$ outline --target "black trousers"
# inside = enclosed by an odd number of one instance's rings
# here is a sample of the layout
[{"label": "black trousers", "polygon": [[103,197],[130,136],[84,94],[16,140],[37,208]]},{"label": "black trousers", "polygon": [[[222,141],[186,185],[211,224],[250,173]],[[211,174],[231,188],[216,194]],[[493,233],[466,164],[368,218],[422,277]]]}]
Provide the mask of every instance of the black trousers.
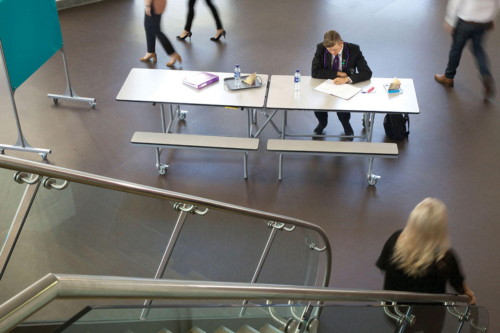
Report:
[{"label": "black trousers", "polygon": [[[189,10],[188,12],[187,21],[184,29],[187,31],[191,31],[192,22],[194,18],[195,13],[194,10],[194,6],[196,2],[196,0],[189,0],[188,6]],[[206,0],[207,5],[208,5],[211,10],[213,15],[216,22],[217,29],[223,29],[217,10],[210,0]]]},{"label": "black trousers", "polygon": [[147,53],[155,53],[155,45],[156,39],[157,37],[168,55],[175,53],[175,51],[172,45],[166,36],[163,32],[162,33],[160,27],[161,19],[161,15],[154,14],[153,7],[151,7],[151,16],[145,15],[144,26],[145,26],[147,45]]},{"label": "black trousers", "polygon": [[[351,116],[350,112],[337,112],[337,115],[344,128],[344,129],[349,128],[350,124],[349,121],[351,117]],[[314,112],[314,113],[320,124],[324,127],[326,127],[328,123],[328,112]]]}]

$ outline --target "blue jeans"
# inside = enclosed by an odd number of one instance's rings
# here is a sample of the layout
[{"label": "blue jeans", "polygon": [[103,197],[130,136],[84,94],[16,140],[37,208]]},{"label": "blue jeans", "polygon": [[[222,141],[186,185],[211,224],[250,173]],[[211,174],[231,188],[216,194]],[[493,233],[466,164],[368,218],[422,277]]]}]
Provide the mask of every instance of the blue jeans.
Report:
[{"label": "blue jeans", "polygon": [[485,52],[482,46],[482,39],[485,32],[491,27],[491,23],[481,24],[471,24],[459,19],[453,35],[453,41],[449,55],[449,61],[445,73],[445,77],[448,78],[453,79],[456,74],[456,71],[459,65],[463,49],[465,46],[468,39],[472,39],[472,50],[474,55],[482,77],[486,76],[491,77],[491,74],[488,68],[488,60]]}]

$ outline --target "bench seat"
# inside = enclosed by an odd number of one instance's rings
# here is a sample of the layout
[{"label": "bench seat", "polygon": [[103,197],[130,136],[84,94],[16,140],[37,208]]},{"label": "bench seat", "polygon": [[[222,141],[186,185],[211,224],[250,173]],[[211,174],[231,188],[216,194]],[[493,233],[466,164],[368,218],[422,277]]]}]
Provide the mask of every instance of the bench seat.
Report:
[{"label": "bench seat", "polygon": [[341,155],[371,156],[398,157],[398,149],[396,144],[392,143],[353,142],[327,141],[288,140],[270,139],[267,145],[267,150],[284,153],[332,154]]},{"label": "bench seat", "polygon": [[367,177],[369,185],[375,185],[379,177],[371,173],[373,162],[373,158],[377,157],[382,158],[396,158],[399,154],[397,144],[391,143],[355,142],[325,141],[288,140],[269,139],[267,145],[267,150],[275,152],[280,155],[279,164],[279,179],[282,180],[283,158],[283,154],[298,154],[321,155],[348,156],[360,156],[369,157],[369,168]]},{"label": "bench seat", "polygon": [[259,139],[253,138],[230,137],[214,136],[195,135],[147,132],[135,132],[131,140],[131,144],[137,146],[142,146],[153,147],[157,149],[157,168],[160,174],[165,174],[167,166],[160,163],[159,160],[161,149],[165,148],[176,149],[204,149],[224,151],[244,152],[244,178],[247,178],[247,155],[249,151],[257,151],[259,146]]},{"label": "bench seat", "polygon": [[189,148],[212,149],[228,150],[247,151],[254,151],[258,150],[259,143],[259,139],[253,138],[230,137],[176,134],[151,132],[135,132],[131,142],[133,145],[157,147],[162,147],[167,146],[171,148]]}]

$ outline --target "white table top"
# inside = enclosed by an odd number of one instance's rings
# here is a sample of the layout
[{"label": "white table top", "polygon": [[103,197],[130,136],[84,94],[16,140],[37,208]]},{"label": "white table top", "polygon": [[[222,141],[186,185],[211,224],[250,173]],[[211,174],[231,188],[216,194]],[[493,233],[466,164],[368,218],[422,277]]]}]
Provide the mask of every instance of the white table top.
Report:
[{"label": "white table top", "polygon": [[371,80],[353,84],[360,88],[364,91],[373,86],[377,92],[367,94],[359,93],[348,100],[343,99],[314,90],[319,85],[325,81],[324,79],[314,79],[309,76],[301,76],[300,91],[296,92],[294,89],[294,76],[290,75],[272,75],[271,80],[266,107],[270,109],[303,110],[317,110],[363,112],[390,113],[400,113],[419,114],[419,109],[414,86],[412,79],[400,79],[403,92],[402,94],[388,94],[383,86],[384,84],[388,84],[394,79],[390,78],[372,78]]},{"label": "white table top", "polygon": [[219,81],[203,88],[199,90],[190,87],[182,83],[183,79],[199,72],[191,71],[181,71],[154,69],[145,69],[133,68],[115,99],[119,101],[181,104],[186,105],[200,105],[223,106],[255,108],[260,108],[264,107],[265,100],[267,89],[268,75],[256,74],[262,78],[262,87],[235,91],[228,90],[225,86],[224,82],[224,78],[233,77],[234,73],[229,73],[209,72],[219,76]]}]

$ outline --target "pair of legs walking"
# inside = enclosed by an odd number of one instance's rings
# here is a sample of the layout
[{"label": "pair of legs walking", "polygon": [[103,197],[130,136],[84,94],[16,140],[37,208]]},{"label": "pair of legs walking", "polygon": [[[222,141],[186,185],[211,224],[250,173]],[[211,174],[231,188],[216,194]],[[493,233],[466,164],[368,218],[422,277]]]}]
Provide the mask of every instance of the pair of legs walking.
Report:
[{"label": "pair of legs walking", "polygon": [[[188,14],[186,24],[184,30],[180,36],[177,36],[177,38],[183,40],[188,37],[191,37],[192,35],[191,29],[193,20],[195,15],[194,7],[197,0],[189,0],[188,5]],[[225,36],[226,32],[223,28],[218,12],[216,8],[212,3],[211,0],[205,0],[210,9],[214,17],[216,24],[217,29],[216,36],[210,39],[215,41],[219,40],[221,36]]]},{"label": "pair of legs walking", "polygon": [[472,49],[481,77],[482,77],[485,90],[484,94],[486,99],[494,93],[494,86],[492,77],[490,72],[488,59],[482,45],[484,34],[491,28],[493,23],[483,23],[467,22],[459,19],[456,27],[453,33],[453,40],[449,55],[449,61],[444,75],[436,75],[435,78],[438,82],[451,87],[455,84],[453,80],[457,72],[457,69],[460,63],[463,50],[468,40],[472,39]]},{"label": "pair of legs walking", "polygon": [[145,15],[144,26],[145,26],[147,45],[147,55],[143,58],[140,59],[143,61],[147,61],[152,58],[155,62],[157,60],[155,48],[156,44],[156,38],[158,38],[163,47],[169,56],[171,57],[170,62],[167,63],[167,66],[172,66],[177,60],[182,64],[182,59],[176,52],[172,45],[166,36],[161,30],[160,26],[161,22],[161,15],[155,14],[153,8],[151,8],[151,16]]}]

